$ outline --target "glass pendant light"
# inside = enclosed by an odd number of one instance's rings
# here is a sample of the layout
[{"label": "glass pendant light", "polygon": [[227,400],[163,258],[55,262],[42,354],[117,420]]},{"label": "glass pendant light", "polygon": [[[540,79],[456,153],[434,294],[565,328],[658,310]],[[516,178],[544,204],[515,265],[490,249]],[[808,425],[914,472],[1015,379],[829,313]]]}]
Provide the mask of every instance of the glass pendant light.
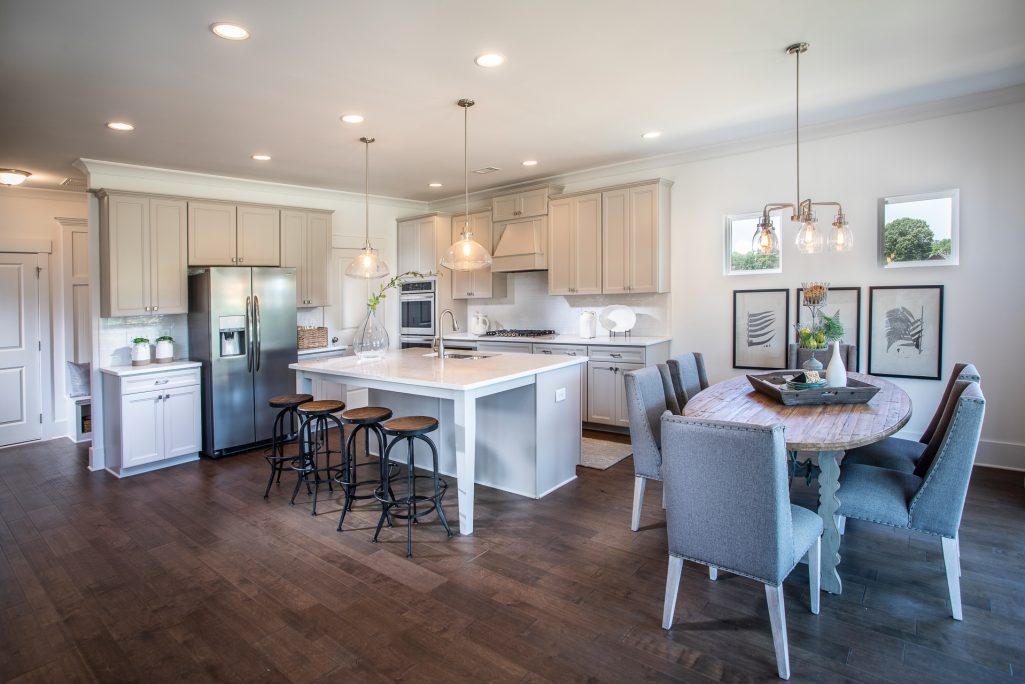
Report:
[{"label": "glass pendant light", "polygon": [[799,230],[795,239],[795,243],[801,253],[810,254],[821,252],[823,247],[824,242],[822,234],[817,228],[815,224],[817,220],[813,213],[809,213],[801,217],[800,223],[801,227]]},{"label": "glass pendant light", "polygon": [[371,280],[381,278],[389,274],[388,266],[372,247],[369,238],[369,144],[375,142],[375,138],[363,137],[359,140],[365,144],[365,243],[361,252],[346,268],[345,275],[349,277]]},{"label": "glass pendant light", "polygon": [[853,249],[854,238],[849,228],[844,215],[842,213],[837,216],[832,229],[828,243],[829,249],[836,252],[849,251]]},{"label": "glass pendant light", "polygon": [[459,240],[451,245],[441,260],[441,265],[456,271],[468,271],[477,270],[489,267],[493,261],[491,255],[485,247],[473,239],[468,202],[468,109],[476,103],[470,99],[460,99],[457,103],[464,111],[464,200],[465,204],[464,227]]},{"label": "glass pendant light", "polygon": [[755,233],[752,239],[752,251],[758,254],[771,255],[778,254],[779,248],[778,238],[771,220],[768,216],[764,216],[759,219]]}]

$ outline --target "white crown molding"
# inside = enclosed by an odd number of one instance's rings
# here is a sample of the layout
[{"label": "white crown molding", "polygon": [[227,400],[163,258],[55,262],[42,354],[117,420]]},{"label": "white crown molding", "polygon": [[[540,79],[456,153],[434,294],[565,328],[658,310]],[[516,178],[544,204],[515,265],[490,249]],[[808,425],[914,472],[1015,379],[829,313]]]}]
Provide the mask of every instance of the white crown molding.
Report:
[{"label": "white crown molding", "polygon": [[[339,202],[364,202],[364,195],[360,193],[195,172],[83,158],[74,162],[74,166],[86,174],[89,191],[104,189],[144,192],[159,192],[164,194],[267,203],[266,194],[292,198],[287,204],[312,208],[333,208]],[[370,194],[372,203],[384,204],[421,211],[426,210],[427,202]]]},{"label": "white crown molding", "polygon": [[53,188],[36,188],[20,186],[16,187],[0,187],[0,198],[9,199],[38,199],[82,203],[87,202],[87,194],[83,191],[57,189]]},{"label": "white crown molding", "polygon": [[54,220],[63,227],[88,227],[88,219],[84,218],[62,217],[54,217]]}]

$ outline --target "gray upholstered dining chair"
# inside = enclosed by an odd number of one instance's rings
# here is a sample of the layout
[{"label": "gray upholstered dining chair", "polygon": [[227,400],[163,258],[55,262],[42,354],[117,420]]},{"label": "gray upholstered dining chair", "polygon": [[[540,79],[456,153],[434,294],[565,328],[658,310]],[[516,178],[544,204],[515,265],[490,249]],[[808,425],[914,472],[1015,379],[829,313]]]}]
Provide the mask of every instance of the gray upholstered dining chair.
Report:
[{"label": "gray upholstered dining chair", "polygon": [[702,354],[697,352],[687,352],[668,359],[666,364],[659,366],[663,376],[663,382],[666,388],[667,402],[671,411],[675,414],[680,415],[688,400],[702,390],[707,388],[709,384]]},{"label": "gray upholstered dining chair", "polygon": [[782,583],[802,557],[808,556],[811,612],[819,613],[822,521],[815,512],[790,504],[788,481],[789,467],[782,424],[766,427],[738,423],[703,420],[665,414],[662,419],[663,469],[667,494],[667,524],[669,559],[662,627],[671,628],[684,559],[717,567],[764,583],[779,675],[788,680],[790,673]]},{"label": "gray upholstered dining chair", "polygon": [[950,398],[929,442],[917,463],[915,472],[911,473],[868,465],[842,463],[838,497],[841,501],[838,513],[843,516],[937,536],[941,538],[952,617],[957,620],[963,620],[959,583],[960,569],[958,542],[958,531],[985,412],[985,401],[979,383],[956,380]]},{"label": "gray upholstered dining chair", "polygon": [[652,366],[625,373],[624,378],[635,476],[631,526],[631,530],[638,531],[645,488],[647,480],[662,481],[661,433],[659,421],[662,414],[667,411],[666,395],[663,387],[661,375],[657,367]]},{"label": "gray upholstered dining chair", "polygon": [[[802,348],[796,343],[789,343],[788,348],[788,369],[800,369],[805,362],[815,353],[816,358],[826,367],[830,361],[832,350],[831,346],[825,349],[813,350]],[[848,371],[855,371],[858,367],[858,350],[856,345],[840,343],[841,356],[845,367]]]}]

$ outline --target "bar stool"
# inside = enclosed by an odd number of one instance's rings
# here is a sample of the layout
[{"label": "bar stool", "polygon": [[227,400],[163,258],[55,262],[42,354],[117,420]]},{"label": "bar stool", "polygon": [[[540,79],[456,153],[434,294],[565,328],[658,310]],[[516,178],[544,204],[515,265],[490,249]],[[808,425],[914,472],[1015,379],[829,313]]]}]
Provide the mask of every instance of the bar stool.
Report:
[{"label": "bar stool", "polygon": [[[299,417],[296,409],[299,405],[313,400],[313,396],[309,394],[291,394],[272,397],[269,401],[269,407],[282,409],[278,412],[273,424],[271,449],[269,453],[265,453],[265,457],[271,467],[271,471],[263,498],[267,499],[276,474],[278,483],[286,464],[290,466],[297,459],[298,455],[285,455],[285,447],[296,442]],[[286,421],[288,425],[288,433],[284,433]]]},{"label": "bar stool", "polygon": [[[363,407],[347,410],[341,414],[341,421],[345,424],[354,426],[347,437],[341,473],[335,478],[335,482],[342,485],[346,496],[336,531],[341,531],[344,519],[354,500],[376,498],[376,494],[387,480],[390,491],[390,482],[398,473],[397,463],[394,470],[385,473],[382,463],[387,441],[380,423],[391,418],[394,412],[384,407]],[[358,480],[357,469],[361,467],[372,467],[377,469],[376,476],[370,479]],[[358,437],[362,431],[364,438],[364,455],[366,462],[357,463]],[[371,433],[376,436],[378,451],[378,458],[371,461],[370,444]],[[355,493],[358,488],[370,484],[376,485],[373,493],[361,494]]]},{"label": "bar stool", "polygon": [[[448,485],[438,477],[438,452],[434,443],[426,434],[435,431],[439,425],[436,419],[424,416],[409,416],[390,420],[382,424],[384,433],[393,438],[388,445],[382,460],[382,480],[390,465],[390,455],[393,448],[404,440],[407,445],[407,488],[404,496],[396,498],[389,488],[380,487],[375,494],[382,504],[382,512],[372,541],[376,543],[383,524],[392,517],[407,520],[407,558],[412,558],[412,523],[436,510],[450,538],[452,534],[441,504]],[[424,442],[432,449],[433,469],[431,475],[415,475],[414,446],[416,439]],[[433,479],[433,496],[416,495],[416,481],[422,479]],[[405,507],[405,514],[390,512],[395,507]],[[418,504],[430,504],[426,510],[417,510]]]},{"label": "bar stool", "polygon": [[[291,467],[299,474],[290,502],[292,506],[301,485],[305,483],[309,489],[311,476],[313,480],[313,502],[311,514],[315,516],[320,483],[325,482],[333,492],[333,476],[342,465],[331,467],[330,458],[332,453],[343,455],[342,442],[344,438],[344,429],[341,421],[335,414],[344,410],[345,403],[338,400],[320,400],[306,402],[298,406],[297,412],[302,418],[299,434],[300,453]],[[338,448],[331,449],[329,430],[332,426],[338,429]]]}]

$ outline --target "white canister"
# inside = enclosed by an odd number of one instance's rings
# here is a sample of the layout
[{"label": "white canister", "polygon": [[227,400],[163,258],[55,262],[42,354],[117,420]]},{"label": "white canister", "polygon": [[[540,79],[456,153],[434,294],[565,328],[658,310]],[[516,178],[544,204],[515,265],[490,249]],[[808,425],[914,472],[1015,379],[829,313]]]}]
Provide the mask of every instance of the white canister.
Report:
[{"label": "white canister", "polygon": [[136,338],[133,342],[131,350],[132,365],[136,366],[149,365],[151,358],[151,352],[149,340],[144,338]]},{"label": "white canister", "polygon": [[173,337],[165,336],[156,339],[155,350],[155,363],[168,363],[173,361],[174,356]]},{"label": "white canister", "polygon": [[594,339],[597,335],[597,314],[593,311],[585,311],[580,314],[579,323],[579,337],[587,339]]}]

